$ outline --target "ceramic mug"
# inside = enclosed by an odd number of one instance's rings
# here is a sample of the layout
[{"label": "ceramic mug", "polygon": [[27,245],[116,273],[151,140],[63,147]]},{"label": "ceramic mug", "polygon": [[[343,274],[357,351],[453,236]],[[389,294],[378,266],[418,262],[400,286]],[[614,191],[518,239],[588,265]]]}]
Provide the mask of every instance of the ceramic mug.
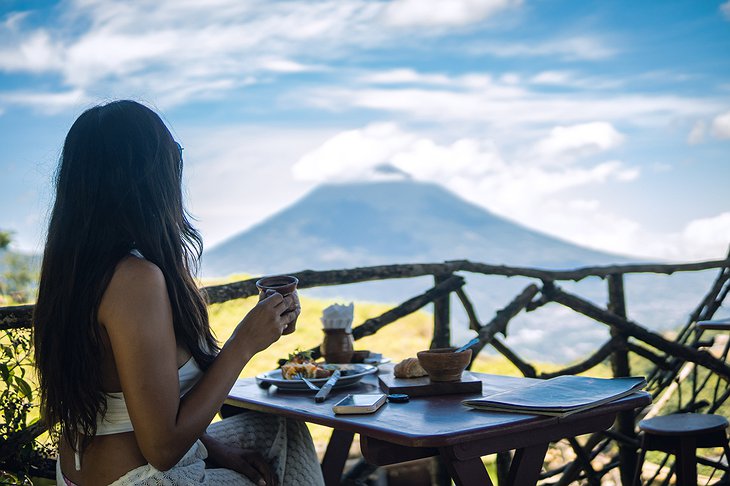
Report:
[{"label": "ceramic mug", "polygon": [[[276,276],[269,276],[261,278],[256,282],[256,286],[259,290],[260,297],[264,296],[267,290],[272,290],[280,294],[285,297],[295,292],[298,284],[298,279],[293,276],[280,275]],[[296,328],[296,318],[290,323],[289,323],[282,333],[285,335],[294,332]],[[287,311],[288,312],[294,311],[294,307],[290,307]]]}]

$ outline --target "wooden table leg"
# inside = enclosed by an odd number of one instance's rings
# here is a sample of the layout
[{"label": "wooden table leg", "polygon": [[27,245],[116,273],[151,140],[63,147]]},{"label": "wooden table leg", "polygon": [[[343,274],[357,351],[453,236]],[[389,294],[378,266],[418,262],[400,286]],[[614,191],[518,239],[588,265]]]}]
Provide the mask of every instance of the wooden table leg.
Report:
[{"label": "wooden table leg", "polygon": [[440,449],[440,455],[449,473],[453,479],[456,486],[494,486],[480,457],[460,460],[455,458],[447,446]]},{"label": "wooden table leg", "polygon": [[517,486],[535,485],[539,477],[542,467],[544,459],[549,443],[543,443],[516,450],[509,472],[507,484]]},{"label": "wooden table leg", "polygon": [[340,486],[344,468],[354,436],[354,432],[333,429],[330,439],[321,464],[325,485],[330,486]]}]

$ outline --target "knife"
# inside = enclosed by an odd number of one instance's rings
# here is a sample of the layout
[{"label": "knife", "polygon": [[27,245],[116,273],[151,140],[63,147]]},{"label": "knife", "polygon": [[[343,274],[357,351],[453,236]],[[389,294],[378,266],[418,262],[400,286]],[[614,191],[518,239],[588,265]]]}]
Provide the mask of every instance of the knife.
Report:
[{"label": "knife", "polygon": [[341,370],[337,369],[320,389],[315,396],[315,402],[319,403],[323,402],[341,375]]}]

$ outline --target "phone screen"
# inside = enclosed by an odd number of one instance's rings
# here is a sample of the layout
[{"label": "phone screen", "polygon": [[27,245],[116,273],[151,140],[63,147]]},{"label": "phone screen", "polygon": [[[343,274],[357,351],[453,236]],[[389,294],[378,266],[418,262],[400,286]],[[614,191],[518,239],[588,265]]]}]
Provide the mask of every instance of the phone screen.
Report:
[{"label": "phone screen", "polygon": [[333,406],[333,410],[335,413],[354,414],[370,413],[374,412],[385,403],[386,395],[381,393],[379,394],[352,394],[348,395]]}]

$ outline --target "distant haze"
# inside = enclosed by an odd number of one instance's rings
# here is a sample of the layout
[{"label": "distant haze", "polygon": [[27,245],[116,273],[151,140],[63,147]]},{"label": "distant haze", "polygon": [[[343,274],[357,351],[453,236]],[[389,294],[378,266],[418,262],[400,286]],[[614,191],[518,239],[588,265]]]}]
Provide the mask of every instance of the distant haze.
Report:
[{"label": "distant haze", "polygon": [[[486,263],[557,269],[634,262],[627,257],[587,249],[528,229],[467,202],[437,185],[411,182],[385,182],[368,184],[321,185],[291,206],[206,252],[203,258],[203,269],[206,276],[219,276],[243,272],[254,275],[294,272],[307,269],[320,270],[372,265],[464,259]],[[519,315],[510,325],[507,341],[525,357],[560,362],[575,360],[593,351],[609,337],[607,328],[553,303],[535,312]],[[692,274],[660,275],[631,275],[625,280],[629,318],[655,329],[664,330],[679,327],[712,284],[713,271]],[[431,277],[421,277],[303,290],[303,295],[335,300],[366,300],[397,303],[421,293],[434,285]],[[465,274],[467,293],[473,301],[482,323],[487,322],[532,280],[522,278],[510,278]],[[563,283],[564,287],[602,306],[607,302],[606,281],[596,278],[574,283]],[[460,343],[468,340],[467,320],[456,299],[452,298],[453,343]]]}]

